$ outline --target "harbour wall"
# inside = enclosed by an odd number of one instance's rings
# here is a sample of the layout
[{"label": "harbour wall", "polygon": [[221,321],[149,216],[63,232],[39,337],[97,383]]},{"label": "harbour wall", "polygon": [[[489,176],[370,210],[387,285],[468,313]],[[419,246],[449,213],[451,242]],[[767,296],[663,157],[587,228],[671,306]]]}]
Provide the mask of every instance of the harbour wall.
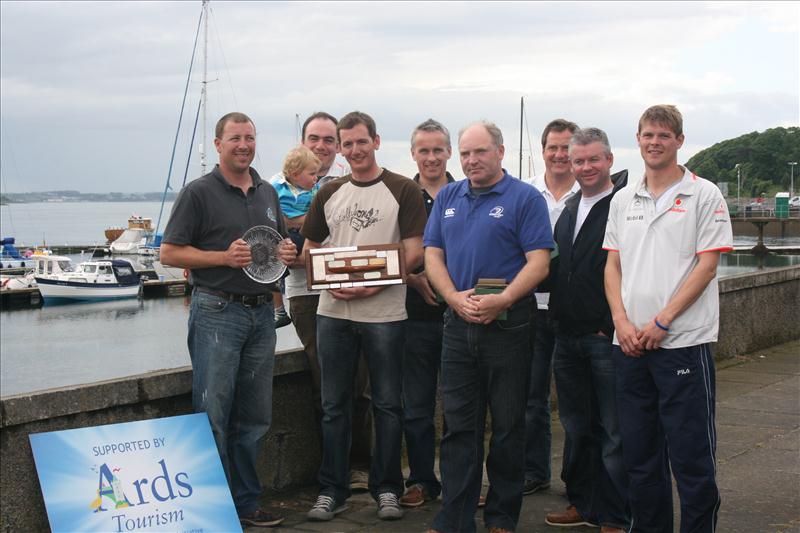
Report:
[{"label": "harbour wall", "polygon": [[[800,237],[800,219],[796,218],[788,219],[774,219],[764,225],[764,237],[779,238]],[[757,237],[759,234],[757,225],[744,218],[731,218],[733,233],[736,236],[740,236]]]},{"label": "harbour wall", "polygon": [[719,339],[714,348],[714,352],[717,358],[729,358],[737,355],[752,353],[758,350],[800,338],[800,320],[797,319],[800,299],[800,265],[791,266],[724,277],[719,282],[720,306],[720,328]]},{"label": "harbour wall", "polygon": [[[0,532],[45,531],[49,528],[28,437],[32,433],[43,432],[179,415],[191,412],[191,368],[183,367],[108,381],[5,397],[0,402]],[[800,338],[800,323],[797,319],[797,303],[800,299],[800,265],[728,277],[720,281],[720,339],[715,348],[716,358],[729,358]],[[267,491],[279,492],[289,488],[313,484],[321,457],[320,438],[311,398],[311,383],[305,356],[301,350],[277,354],[273,392],[273,421],[260,461],[261,480]]]},{"label": "harbour wall", "polygon": [[[94,383],[2,398],[0,416],[0,529],[3,533],[35,531],[50,531],[28,436],[29,434],[181,415],[191,413],[191,366]],[[311,399],[311,384],[305,355],[301,350],[276,354],[273,388],[273,420],[258,464],[262,483],[268,491],[281,491],[290,487],[309,485],[314,481],[321,458],[321,443]],[[86,511],[94,494],[88,494]]]}]

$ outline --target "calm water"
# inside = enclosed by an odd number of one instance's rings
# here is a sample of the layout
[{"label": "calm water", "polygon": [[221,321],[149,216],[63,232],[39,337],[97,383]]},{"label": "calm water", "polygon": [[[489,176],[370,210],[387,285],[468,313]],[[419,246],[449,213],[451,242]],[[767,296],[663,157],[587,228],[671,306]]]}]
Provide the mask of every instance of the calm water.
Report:
[{"label": "calm water", "polygon": [[[186,344],[188,308],[184,297],[48,306],[33,310],[4,311],[0,313],[0,395],[4,396],[54,387],[66,386],[114,378],[156,370],[174,368],[190,364]],[[151,218],[156,225],[161,202],[50,202],[0,205],[0,233],[4,237],[15,237],[17,245],[34,246],[45,242],[51,245],[88,245],[105,243],[104,229],[110,226],[126,226],[128,218],[133,214]],[[278,329],[278,350],[294,349],[301,346],[292,326]],[[165,203],[162,217],[161,232],[166,224],[172,205]],[[71,256],[74,261],[88,260],[90,257]]]},{"label": "calm water", "polygon": [[728,253],[721,256],[720,263],[718,270],[718,277],[722,277],[754,271],[760,268],[774,268],[795,265],[800,265],[800,256],[796,255],[769,255],[763,261],[763,265],[759,265],[759,261],[755,256],[745,253]]},{"label": "calm water", "polygon": [[[0,206],[0,232],[3,237],[15,237],[17,245],[32,246],[41,245],[45,242],[50,245],[81,245],[104,244],[106,240],[104,230],[110,226],[126,227],[128,218],[134,214],[152,219],[155,226],[161,206],[161,202],[76,202],[70,203],[51,202],[39,203],[12,204]],[[163,230],[172,207],[172,203],[165,203],[159,232]]]},{"label": "calm water", "polygon": [[[38,309],[0,312],[0,388],[1,396],[110,379],[162,369],[170,369],[190,364],[186,343],[188,312],[188,298],[173,297],[160,299],[128,300],[60,305],[48,305]],[[297,348],[301,346],[291,325],[278,330],[277,351]]]},{"label": "calm water", "polygon": [[[190,365],[186,343],[188,309],[185,297],[51,306],[38,309],[0,312],[0,395],[4,396],[55,387],[67,386],[109,379],[156,370]],[[124,226],[132,213],[157,220],[160,203],[84,203],[41,203],[0,206],[0,233],[28,246],[41,244],[43,235],[48,244],[88,245],[105,241],[103,230],[109,226]],[[757,266],[754,256],[736,253],[723,255],[719,272],[722,276],[755,270]],[[278,330],[278,350],[294,349],[301,346],[291,325]],[[765,266],[772,267],[800,264],[799,256],[769,256]],[[787,244],[800,245],[800,238],[786,240],[767,240],[767,245]],[[736,244],[755,245],[755,238],[736,238]],[[168,203],[163,210],[162,230],[172,206]],[[89,259],[73,256],[74,261]]]}]

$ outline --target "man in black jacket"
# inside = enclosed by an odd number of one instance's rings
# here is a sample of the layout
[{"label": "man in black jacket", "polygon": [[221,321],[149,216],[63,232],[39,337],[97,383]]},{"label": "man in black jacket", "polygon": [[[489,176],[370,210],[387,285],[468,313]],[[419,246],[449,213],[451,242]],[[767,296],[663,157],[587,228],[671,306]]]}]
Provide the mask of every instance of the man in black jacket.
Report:
[{"label": "man in black jacket", "polygon": [[611,355],[613,324],[604,291],[604,271],[607,253],[602,246],[611,197],[627,182],[627,170],[610,177],[613,157],[606,134],[597,128],[576,130],[570,141],[569,150],[573,173],[580,186],[580,192],[568,201],[556,224],[554,235],[559,253],[551,268],[550,310],[556,326],[556,343],[553,366],[559,403],[559,415],[570,445],[562,473],[570,505],[565,512],[548,513],[546,520],[548,524],[556,526],[602,525],[602,533],[620,532],[628,528],[630,521],[627,505],[627,480],[622,459],[621,439],[618,428],[615,394],[615,370]]}]

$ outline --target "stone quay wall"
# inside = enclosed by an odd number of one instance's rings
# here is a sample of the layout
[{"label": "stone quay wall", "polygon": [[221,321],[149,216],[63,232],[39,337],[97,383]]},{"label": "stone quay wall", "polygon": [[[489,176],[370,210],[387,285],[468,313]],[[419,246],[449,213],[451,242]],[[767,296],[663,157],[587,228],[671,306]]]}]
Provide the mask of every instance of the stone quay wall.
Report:
[{"label": "stone quay wall", "polygon": [[[0,532],[47,531],[49,527],[28,436],[35,433],[172,416],[191,413],[191,367],[185,367],[101,382],[4,397],[0,401]],[[800,265],[728,277],[720,281],[720,339],[715,348],[716,358],[729,358],[800,338],[800,322],[797,318],[800,295]],[[311,398],[311,383],[303,351],[290,351],[276,355],[273,400],[273,420],[260,460],[261,480],[267,491],[277,492],[314,483],[321,458],[321,443]]]},{"label": "stone quay wall", "polygon": [[795,265],[726,277],[719,281],[720,305],[720,328],[719,339],[714,348],[715,356],[721,359],[754,352],[758,350],[800,338],[800,266]]},{"label": "stone quay wall", "polygon": [[[2,406],[0,422],[0,530],[4,533],[50,531],[28,434],[181,415],[191,413],[191,367],[183,367],[106,381],[5,397],[0,402]],[[259,462],[262,483],[267,490],[277,491],[313,483],[321,460],[321,442],[311,398],[311,384],[305,355],[301,350],[277,354],[274,372],[273,399],[273,419]]]},{"label": "stone quay wall", "polygon": [[[796,237],[800,236],[800,219],[795,218],[789,219],[775,219],[764,226],[764,237],[781,238]],[[758,236],[758,227],[747,219],[731,218],[734,236],[749,236],[754,237]]]}]

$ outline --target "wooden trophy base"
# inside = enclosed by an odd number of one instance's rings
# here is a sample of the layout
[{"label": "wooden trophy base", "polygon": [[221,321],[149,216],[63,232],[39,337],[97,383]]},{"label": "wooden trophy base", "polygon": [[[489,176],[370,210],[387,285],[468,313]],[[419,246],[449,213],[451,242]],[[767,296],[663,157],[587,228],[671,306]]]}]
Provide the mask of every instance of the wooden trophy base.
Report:
[{"label": "wooden trophy base", "polygon": [[346,288],[350,287],[404,284],[406,277],[404,257],[402,244],[352,246],[348,247],[311,249],[306,252],[307,289],[312,290]]}]

